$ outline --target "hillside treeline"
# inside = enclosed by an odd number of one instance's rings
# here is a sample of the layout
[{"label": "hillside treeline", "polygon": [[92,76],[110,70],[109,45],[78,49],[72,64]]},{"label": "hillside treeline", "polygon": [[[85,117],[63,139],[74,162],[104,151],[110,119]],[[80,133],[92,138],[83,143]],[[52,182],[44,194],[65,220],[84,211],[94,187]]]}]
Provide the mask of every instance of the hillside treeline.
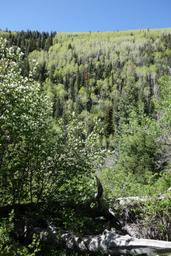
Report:
[{"label": "hillside treeline", "polygon": [[[26,50],[29,63],[29,68],[31,71],[37,62],[37,68],[34,72],[35,79],[40,81],[43,85],[48,94],[52,97],[53,105],[53,115],[57,118],[66,118],[69,113],[74,112],[81,119],[86,119],[87,123],[87,128],[90,132],[95,123],[100,118],[104,133],[104,143],[112,146],[112,139],[119,131],[122,124],[128,120],[130,114],[133,110],[137,111],[139,107],[143,108],[144,114],[153,118],[156,116],[155,101],[159,97],[160,85],[160,78],[170,74],[171,46],[171,36],[169,31],[145,31],[127,32],[101,33],[58,33],[54,35],[52,41],[52,35],[31,33],[30,40],[31,50]],[[17,45],[23,49],[22,42],[26,43],[29,33],[22,37],[22,32],[16,35]],[[44,46],[39,45],[41,40],[44,41]],[[47,48],[47,41],[50,42]]]}]

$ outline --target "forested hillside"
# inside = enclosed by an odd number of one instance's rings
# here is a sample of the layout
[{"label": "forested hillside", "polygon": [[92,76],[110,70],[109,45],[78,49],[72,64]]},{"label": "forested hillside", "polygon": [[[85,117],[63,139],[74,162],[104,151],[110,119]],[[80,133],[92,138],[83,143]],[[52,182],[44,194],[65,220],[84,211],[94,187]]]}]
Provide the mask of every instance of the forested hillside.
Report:
[{"label": "forested hillside", "polygon": [[36,77],[39,77],[43,66],[45,68],[43,76],[45,89],[51,94],[54,102],[53,110],[55,118],[67,116],[68,112],[74,111],[81,119],[87,119],[87,129],[91,129],[97,119],[102,120],[105,138],[107,138],[118,133],[121,125],[128,117],[131,111],[136,110],[141,105],[143,105],[143,112],[149,116],[154,116],[154,98],[158,98],[159,85],[159,81],[162,76],[169,74],[169,69],[171,50],[170,34],[166,31],[139,31],[135,32],[129,32],[103,33],[57,34],[53,40],[53,44],[48,51],[33,51],[28,57],[31,70],[35,59],[38,63],[38,73]]},{"label": "forested hillside", "polygon": [[[113,206],[113,200],[118,197],[137,196],[149,196],[155,198],[161,194],[170,196],[171,176],[170,168],[171,162],[171,29],[119,32],[58,33],[22,32],[0,32],[0,181],[0,209],[6,213],[6,207],[13,211],[9,220],[2,220],[0,230],[2,236],[0,248],[2,255],[63,255],[69,255],[67,251],[61,250],[60,246],[54,249],[43,247],[38,239],[32,240],[23,233],[14,229],[20,228],[19,221],[22,212],[22,228],[26,226],[34,233],[33,226],[45,228],[49,222],[58,226],[59,231],[68,230],[79,235],[99,234],[106,226],[118,228],[117,220],[109,224],[109,216],[104,214],[107,203]],[[162,203],[153,201],[144,205],[143,220],[143,225],[149,226],[152,219],[157,216],[156,230],[160,230],[158,239],[171,240],[169,225],[171,204],[168,198]],[[99,191],[94,198],[96,190],[96,183]],[[103,188],[105,201],[102,203]],[[23,214],[23,204],[27,207]],[[36,215],[33,224],[31,218]],[[100,218],[102,214],[106,222]],[[156,238],[154,234],[148,237]]]}]

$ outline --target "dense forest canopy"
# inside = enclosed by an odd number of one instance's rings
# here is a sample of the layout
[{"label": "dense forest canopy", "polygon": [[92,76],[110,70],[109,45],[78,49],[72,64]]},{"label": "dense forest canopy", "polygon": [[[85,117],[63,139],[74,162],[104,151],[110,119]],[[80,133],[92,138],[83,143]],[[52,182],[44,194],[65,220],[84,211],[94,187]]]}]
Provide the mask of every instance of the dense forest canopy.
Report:
[{"label": "dense forest canopy", "polygon": [[[56,223],[61,227],[82,234],[87,234],[92,228],[98,232],[104,225],[96,226],[96,222],[88,217],[82,218],[64,207],[58,213],[50,211],[48,203],[56,201],[71,204],[79,204],[91,201],[96,191],[95,175],[99,176],[103,184],[106,200],[111,201],[118,196],[141,195],[155,196],[161,193],[165,193],[170,186],[171,134],[171,28],[160,30],[148,30],[120,32],[55,33],[25,32],[0,32],[1,39],[0,44],[0,181],[1,207],[8,205],[44,203],[48,205],[46,211],[43,206],[41,214],[47,213],[47,219]],[[2,243],[2,255],[16,255],[17,248],[16,244],[9,235],[10,231],[5,227],[3,221],[0,230],[3,234]],[[169,214],[170,205],[168,201],[163,206],[159,205],[153,212],[148,204],[147,209],[148,222],[158,209]],[[20,248],[19,255],[39,255],[35,248],[38,242],[30,247],[26,246]],[[59,255],[59,251],[52,251],[50,250],[42,255]],[[163,226],[163,238],[167,233]],[[14,212],[12,219],[18,220]],[[98,203],[92,201],[92,208]]]},{"label": "dense forest canopy", "polygon": [[44,87],[51,96],[54,103],[53,108],[53,113],[56,118],[67,116],[72,110],[82,119],[87,119],[87,129],[91,130],[98,118],[102,121],[104,129],[104,143],[111,144],[113,135],[117,133],[122,122],[127,119],[131,111],[137,108],[138,105],[143,104],[144,113],[152,117],[154,113],[154,98],[158,96],[158,82],[161,76],[169,74],[170,52],[170,35],[169,30],[163,31],[147,31],[104,33],[59,33],[54,36],[53,43],[49,49],[40,50],[36,49],[28,54],[29,68],[32,70],[35,65],[35,60],[38,64],[35,74],[35,78],[44,83]]}]

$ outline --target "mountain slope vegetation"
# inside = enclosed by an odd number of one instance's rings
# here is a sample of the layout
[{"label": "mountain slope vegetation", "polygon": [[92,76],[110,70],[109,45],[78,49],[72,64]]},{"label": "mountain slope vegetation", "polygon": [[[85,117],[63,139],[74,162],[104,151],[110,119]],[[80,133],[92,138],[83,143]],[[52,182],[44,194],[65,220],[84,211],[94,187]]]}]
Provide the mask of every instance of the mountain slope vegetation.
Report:
[{"label": "mountain slope vegetation", "polygon": [[[104,224],[100,219],[97,225],[97,218],[83,217],[77,213],[78,206],[84,211],[83,205],[90,203],[90,208],[100,209],[100,197],[97,192],[94,200],[96,186],[102,182],[106,201],[112,204],[114,198],[122,196],[149,196],[156,197],[161,193],[168,194],[171,181],[170,163],[171,159],[171,29],[152,30],[148,30],[117,32],[58,33],[48,33],[33,31],[9,32],[0,32],[0,175],[0,190],[1,196],[0,207],[15,208],[9,220],[1,221],[0,231],[2,235],[2,255],[59,255],[59,250],[53,251],[41,247],[37,241],[33,240],[33,244],[28,246],[28,241],[22,241],[18,249],[16,239],[17,233],[11,238],[10,234],[17,225],[21,216],[15,209],[19,205],[29,205],[35,209],[33,205],[37,204],[41,206],[35,220],[41,227],[42,223],[55,223],[59,228],[86,235],[92,232],[96,234],[104,229]],[[170,218],[170,201],[166,200],[164,204],[154,206],[154,202],[147,205],[144,217],[146,224],[160,211],[162,220]],[[159,229],[163,224],[160,238],[165,239],[170,237],[164,223],[159,222]],[[33,214],[30,212],[22,217],[23,226],[29,225]],[[59,209],[52,208],[53,202],[57,202]]]}]

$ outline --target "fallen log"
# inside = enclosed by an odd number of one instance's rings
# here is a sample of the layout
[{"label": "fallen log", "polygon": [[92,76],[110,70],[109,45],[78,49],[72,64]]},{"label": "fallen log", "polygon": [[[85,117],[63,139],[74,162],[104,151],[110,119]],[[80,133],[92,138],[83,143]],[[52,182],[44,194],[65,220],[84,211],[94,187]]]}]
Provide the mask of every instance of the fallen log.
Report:
[{"label": "fallen log", "polygon": [[76,251],[82,253],[90,253],[96,255],[100,253],[103,255],[141,255],[148,256],[153,254],[151,253],[167,252],[171,252],[171,242],[163,241],[159,240],[141,239],[134,238],[128,235],[118,235],[114,229],[110,230],[106,230],[100,235],[92,236],[78,237],[71,233],[67,232],[63,233],[60,237],[57,231],[54,226],[49,226],[48,230],[45,230],[39,233],[40,237],[40,241],[50,244],[57,247],[62,245],[64,249],[65,248],[72,251]]},{"label": "fallen log", "polygon": [[121,206],[131,205],[132,206],[138,203],[141,204],[148,202],[152,200],[160,201],[166,199],[171,199],[171,196],[168,194],[164,194],[162,195],[162,194],[155,197],[148,197],[150,196],[141,197],[137,196],[123,197],[116,198],[114,201],[115,204],[119,204]]},{"label": "fallen log", "polygon": [[[147,234],[148,232],[148,228],[144,227],[138,212],[138,214],[134,211],[136,207],[141,213],[142,207],[146,202],[151,200],[151,198],[147,198],[132,197],[115,199],[113,207],[109,208],[102,197],[103,193],[103,189],[97,178],[98,190],[95,199],[85,203],[73,204],[73,202],[46,202],[23,204],[24,205],[19,204],[0,207],[0,216],[3,216],[9,213],[13,208],[21,226],[15,225],[14,238],[19,241],[29,242],[31,239],[34,232],[39,236],[41,242],[49,247],[50,246],[67,248],[68,250],[94,254],[101,253],[104,255],[151,255],[151,253],[166,252],[171,252],[171,242],[158,240],[146,239],[144,238],[159,238],[158,234],[153,236],[152,233]],[[57,214],[55,210],[64,209],[67,208],[73,209],[80,216],[88,216],[100,220],[101,216],[105,220],[107,225],[98,232],[100,233],[107,227],[107,228],[101,235],[94,235],[95,233],[85,233],[81,236],[74,235],[72,232],[61,232],[63,227],[58,226],[58,230],[52,225],[47,224],[46,219],[44,223],[40,221],[42,216],[46,216],[46,210],[53,220],[53,214]],[[22,224],[20,216],[24,213],[31,212],[33,216],[39,212],[40,208],[43,208],[43,214],[40,214],[39,226],[34,225],[36,224],[32,218],[27,223],[27,215]],[[155,200],[167,199],[165,196],[161,196]],[[95,203],[95,207],[91,207],[92,202]],[[111,227],[115,227],[116,229],[107,230]],[[110,225],[107,224],[110,221]]]}]

